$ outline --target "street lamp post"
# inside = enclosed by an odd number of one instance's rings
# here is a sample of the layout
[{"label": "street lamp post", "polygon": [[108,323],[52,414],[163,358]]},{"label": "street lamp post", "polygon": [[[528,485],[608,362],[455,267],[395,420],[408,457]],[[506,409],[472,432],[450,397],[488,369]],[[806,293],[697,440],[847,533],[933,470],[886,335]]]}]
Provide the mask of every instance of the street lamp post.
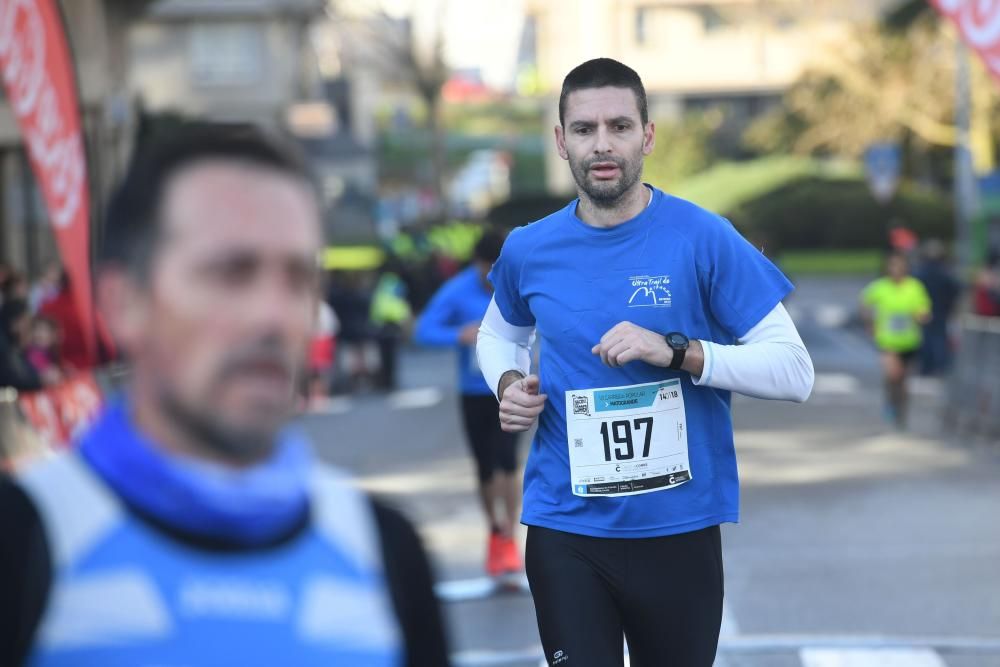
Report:
[{"label": "street lamp post", "polygon": [[978,208],[978,191],[970,146],[971,94],[968,50],[962,40],[958,39],[956,43],[956,91],[955,122],[957,133],[954,156],[954,186],[956,233],[956,258],[961,276],[967,276],[972,264],[972,219]]}]

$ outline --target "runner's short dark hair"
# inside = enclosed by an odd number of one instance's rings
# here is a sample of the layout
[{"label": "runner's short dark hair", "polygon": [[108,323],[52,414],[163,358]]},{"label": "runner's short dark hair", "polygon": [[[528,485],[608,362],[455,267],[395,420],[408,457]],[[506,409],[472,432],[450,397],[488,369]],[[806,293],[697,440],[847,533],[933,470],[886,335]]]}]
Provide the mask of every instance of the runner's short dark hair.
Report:
[{"label": "runner's short dark hair", "polygon": [[597,58],[585,62],[570,71],[563,81],[559,102],[559,112],[560,124],[564,125],[565,110],[569,94],[577,90],[611,86],[631,89],[635,95],[641,120],[644,126],[648,121],[648,109],[646,93],[640,77],[634,70],[620,62],[609,58]]},{"label": "runner's short dark hair", "polygon": [[274,138],[267,136],[259,127],[244,123],[224,123],[190,122],[157,136],[135,154],[124,178],[110,200],[100,247],[99,262],[102,267],[114,266],[125,269],[141,280],[147,279],[161,235],[161,210],[163,196],[171,179],[184,169],[200,162],[215,160],[225,160],[267,168],[303,181],[313,190],[313,181],[305,162],[293,148]]},{"label": "runner's short dark hair", "polygon": [[505,234],[500,230],[492,228],[486,228],[474,247],[473,254],[474,259],[494,264],[499,257],[505,237]]}]

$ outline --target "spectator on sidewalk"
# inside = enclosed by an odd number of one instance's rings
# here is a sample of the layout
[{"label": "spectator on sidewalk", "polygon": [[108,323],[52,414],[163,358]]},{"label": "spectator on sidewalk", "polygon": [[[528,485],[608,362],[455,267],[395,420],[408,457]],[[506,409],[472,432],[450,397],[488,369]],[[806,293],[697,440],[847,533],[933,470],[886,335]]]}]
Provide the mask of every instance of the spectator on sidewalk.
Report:
[{"label": "spectator on sidewalk", "polygon": [[31,391],[41,389],[43,385],[42,380],[28,359],[25,353],[31,334],[31,315],[26,301],[16,299],[5,301],[0,308],[0,387],[7,387],[22,391]]},{"label": "spectator on sidewalk", "polygon": [[376,383],[377,388],[382,391],[394,391],[397,387],[397,368],[399,344],[412,320],[412,311],[407,298],[407,287],[398,274],[398,269],[391,262],[382,267],[372,298],[370,319],[374,330],[379,352],[379,370]]},{"label": "spectator on sidewalk", "polygon": [[980,316],[989,317],[1000,317],[1000,251],[993,250],[990,255],[985,265],[977,272],[973,285],[973,313]]},{"label": "spectator on sidewalk", "polygon": [[921,375],[930,376],[943,374],[950,367],[951,351],[948,333],[949,326],[955,311],[961,291],[960,285],[947,262],[947,253],[944,244],[936,239],[932,239],[923,244],[921,265],[914,275],[924,286],[931,300],[931,320],[923,326],[923,343],[920,349]]},{"label": "spectator on sidewalk", "polygon": [[0,284],[0,292],[2,292],[3,302],[23,301],[27,302],[29,295],[29,285],[27,279],[21,274],[15,271],[10,271]]},{"label": "spectator on sidewalk", "polygon": [[42,275],[30,289],[29,298],[29,304],[32,313],[38,313],[41,308],[50,301],[60,294],[62,279],[62,269],[58,262],[51,262],[46,268]]},{"label": "spectator on sidewalk", "polygon": [[45,385],[56,385],[65,378],[59,354],[59,329],[55,322],[47,318],[39,316],[32,319],[31,326],[30,342],[26,350],[26,357],[40,377]]},{"label": "spectator on sidewalk", "polygon": [[336,350],[337,336],[340,326],[338,318],[334,310],[326,301],[319,299],[317,303],[317,312],[312,339],[310,343],[309,356],[309,375],[308,398],[310,402],[326,398],[330,392]]},{"label": "spectator on sidewalk", "polygon": [[[372,342],[372,334],[369,318],[371,306],[371,292],[366,274],[358,272],[336,272],[331,275],[330,285],[327,294],[327,302],[339,318],[340,327],[335,375],[344,377],[348,391],[354,391],[365,385],[372,375],[369,350]],[[335,385],[340,378],[335,376]]]},{"label": "spectator on sidewalk", "polygon": [[88,370],[97,365],[97,359],[88,347],[85,333],[82,325],[71,285],[69,274],[62,271],[58,293],[41,307],[38,314],[55,322],[59,329],[60,343],[59,353],[62,360],[69,368],[76,370]]},{"label": "spectator on sidewalk", "polygon": [[3,301],[4,294],[3,290],[6,284],[7,280],[13,272],[13,269],[7,264],[3,262],[0,262],[0,305]]}]

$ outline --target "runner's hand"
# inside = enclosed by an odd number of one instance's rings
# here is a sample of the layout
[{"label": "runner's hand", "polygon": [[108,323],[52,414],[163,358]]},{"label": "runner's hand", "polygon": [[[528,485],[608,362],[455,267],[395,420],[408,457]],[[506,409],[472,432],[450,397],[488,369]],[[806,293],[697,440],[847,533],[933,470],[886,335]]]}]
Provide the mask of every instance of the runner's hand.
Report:
[{"label": "runner's hand", "polygon": [[514,433],[526,431],[530,429],[543,409],[547,398],[546,394],[539,394],[540,381],[537,375],[530,375],[514,382],[507,386],[503,393],[499,408],[499,416],[502,430]]},{"label": "runner's hand", "polygon": [[474,346],[476,343],[481,322],[476,321],[468,324],[461,328],[458,335],[458,343],[465,346]]},{"label": "runner's hand", "polygon": [[618,368],[631,361],[640,360],[656,366],[665,367],[669,366],[673,357],[673,351],[667,344],[663,335],[638,326],[629,322],[621,322],[603,335],[599,343],[592,348],[592,353],[600,356],[603,363],[611,368]]}]

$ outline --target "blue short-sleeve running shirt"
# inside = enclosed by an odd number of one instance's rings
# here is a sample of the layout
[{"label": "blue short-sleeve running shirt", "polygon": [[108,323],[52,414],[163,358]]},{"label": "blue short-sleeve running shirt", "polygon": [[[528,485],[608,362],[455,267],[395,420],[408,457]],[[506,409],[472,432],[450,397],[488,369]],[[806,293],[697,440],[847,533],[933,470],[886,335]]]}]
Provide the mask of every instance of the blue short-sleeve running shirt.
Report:
[{"label": "blue short-sleeve running shirt", "polygon": [[417,322],[414,337],[419,344],[434,346],[455,346],[458,351],[459,388],[462,394],[492,396],[492,390],[487,384],[479,367],[474,347],[458,343],[461,329],[469,324],[481,322],[492,297],[492,293],[484,283],[479,269],[474,265],[465,269],[450,279],[435,293]]},{"label": "blue short-sleeve running shirt", "polygon": [[[576,216],[576,199],[557,213],[511,232],[490,275],[497,306],[506,321],[515,326],[535,326],[539,340],[541,392],[548,395],[525,468],[523,523],[598,537],[652,537],[686,532],[738,519],[739,494],[729,392],[692,384],[689,374],[636,361],[619,368],[608,368],[590,351],[605,332],[624,320],[661,333],[680,331],[690,338],[734,345],[793,289],[791,283],[763,254],[748,243],[728,221],[689,202],[653,189],[652,201],[640,215],[613,228],[589,227]],[[564,392],[654,382],[679,377],[684,393],[691,481],[673,488],[640,495],[612,497],[578,497],[571,491]]]}]

